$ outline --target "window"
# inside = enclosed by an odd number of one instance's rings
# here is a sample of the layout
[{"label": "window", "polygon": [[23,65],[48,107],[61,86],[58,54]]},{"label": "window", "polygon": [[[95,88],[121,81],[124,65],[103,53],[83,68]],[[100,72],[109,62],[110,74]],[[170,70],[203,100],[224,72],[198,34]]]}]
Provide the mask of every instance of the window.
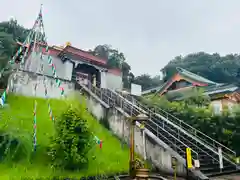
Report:
[{"label": "window", "polygon": [[214,114],[221,114],[222,109],[222,105],[221,101],[216,101],[212,102],[212,105]]}]

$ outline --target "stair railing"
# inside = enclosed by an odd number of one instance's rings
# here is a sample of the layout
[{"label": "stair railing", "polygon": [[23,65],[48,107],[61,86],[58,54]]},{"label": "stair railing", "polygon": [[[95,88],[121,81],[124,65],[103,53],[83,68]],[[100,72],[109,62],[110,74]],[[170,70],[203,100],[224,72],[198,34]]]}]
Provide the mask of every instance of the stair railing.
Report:
[{"label": "stair railing", "polygon": [[236,157],[236,152],[235,152],[229,148],[218,142],[190,125],[174,116],[160,108],[154,108],[154,111],[143,105],[137,100],[131,96],[129,95],[125,95],[125,99],[126,98],[140,108],[148,112],[156,113],[161,115],[169,120],[192,135],[200,140],[204,143],[212,148],[217,152],[218,152],[218,148],[221,148],[222,150],[222,154],[230,159],[234,159],[232,158]]},{"label": "stair railing", "polygon": [[[178,140],[176,140],[176,141],[184,145],[185,149],[190,146],[187,145],[182,141],[180,139],[184,140],[188,142],[195,147],[194,149],[192,148],[193,155],[193,159],[198,159],[198,152],[194,150],[195,148],[201,152],[205,153],[207,155],[211,158],[216,162],[219,163],[219,159],[217,159],[211,154],[200,148],[197,144],[197,141],[196,144],[195,144],[186,138],[177,131],[178,135],[177,133],[178,138],[175,138],[177,137],[171,134],[174,132],[170,132],[173,130],[168,127],[169,126],[164,126],[164,121],[162,121],[161,125],[154,123],[159,121],[159,119],[153,116],[151,116],[152,111],[147,111],[138,107],[139,108],[134,108],[135,105],[129,101],[131,103],[127,103],[122,96],[113,91],[108,89],[109,90],[108,93],[109,96],[115,96],[115,99],[119,99],[115,102],[117,102],[120,100],[124,101],[120,103],[116,103],[119,107],[123,109],[125,112],[132,109],[136,109],[134,110],[139,112],[136,114],[143,113],[149,113],[150,115],[150,122],[155,124],[158,127],[155,129],[151,126],[150,125],[150,129],[158,133],[159,135],[158,128],[161,127],[160,129],[164,131],[173,138]],[[181,148],[177,147],[177,149],[181,149],[181,151],[185,153]],[[160,136],[165,139],[167,138],[162,136]],[[130,114],[133,115],[132,111]],[[127,104],[128,104],[128,106],[124,105]],[[157,137],[159,137],[158,134]],[[140,109],[142,110],[139,110]]]},{"label": "stair railing", "polygon": [[[168,142],[168,146],[170,143],[170,147],[174,150],[179,153],[180,150],[181,154],[185,154],[185,151],[176,144],[176,142],[180,143],[184,148],[185,149],[188,147],[183,141],[179,140],[180,139],[176,137],[166,129],[162,123],[162,126],[161,126],[153,121],[154,120],[150,118],[146,124],[146,128],[155,135],[157,136],[157,138],[163,139]],[[119,108],[122,108],[124,110],[134,108],[131,104],[129,104],[124,101],[123,100],[122,107]],[[198,154],[195,150],[192,150],[192,154],[193,160],[196,159],[198,159],[199,155]],[[132,111],[131,117],[132,116],[136,116],[143,112],[141,112],[135,109],[135,111]],[[169,136],[175,140],[173,141],[172,141],[166,137],[160,132],[163,131],[169,135],[167,136]],[[217,161],[216,158],[215,160]]]},{"label": "stair railing", "polygon": [[[86,88],[96,95],[97,96],[103,101],[108,104],[112,102],[113,105],[117,105],[118,106],[124,110],[130,111],[129,115],[133,116],[137,116],[139,113],[143,113],[137,109],[131,104],[125,101],[122,97],[117,94],[113,93],[110,89],[110,93],[109,93],[105,91],[104,93],[104,89],[101,89],[95,86],[94,86],[89,82],[86,86],[86,84],[79,83],[81,86]],[[162,140],[162,138],[165,139],[170,145],[171,143],[170,147],[174,148],[176,151],[176,149],[181,152],[184,153],[186,152],[184,151],[173,142],[166,137],[162,135],[162,134],[160,130],[164,131],[166,133],[174,139],[175,139],[175,141],[179,143],[186,148],[189,147],[181,141],[170,133],[165,129],[164,130],[164,125],[160,126],[157,124],[150,118],[148,121],[147,128],[151,132],[157,136],[157,138],[161,137]],[[198,153],[194,150],[192,150],[192,156],[193,160],[196,159],[198,159]],[[151,125],[150,124],[150,123],[154,125],[154,127]]]}]

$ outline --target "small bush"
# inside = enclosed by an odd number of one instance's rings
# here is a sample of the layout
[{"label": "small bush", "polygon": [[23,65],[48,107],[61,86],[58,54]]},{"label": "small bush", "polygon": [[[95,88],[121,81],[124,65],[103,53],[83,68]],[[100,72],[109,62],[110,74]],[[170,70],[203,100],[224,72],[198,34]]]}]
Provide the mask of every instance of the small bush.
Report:
[{"label": "small bush", "polygon": [[26,133],[24,138],[23,134],[14,132],[15,131],[8,130],[8,132],[7,133],[3,131],[0,134],[0,160],[3,161],[3,160],[8,161],[16,161],[20,160],[24,158],[28,160],[30,160],[31,152],[31,146],[29,143],[29,136],[26,135]]},{"label": "small bush", "polygon": [[83,118],[84,108],[83,106],[76,108],[69,106],[62,114],[59,119],[57,119],[55,136],[52,138],[52,142],[48,153],[50,156],[52,161],[52,165],[55,167],[62,168],[70,170],[79,169],[83,168],[88,163],[87,154],[91,147],[92,141],[92,136],[86,124],[86,120]]},{"label": "small bush", "polygon": [[195,106],[187,104],[190,103],[185,101],[174,102],[170,102],[163,98],[156,97],[147,99],[146,98],[140,99],[142,103],[148,106],[153,107],[159,114],[163,113],[162,109],[163,110],[176,117],[180,119],[214,139],[237,152],[237,155],[240,155],[240,108],[239,104],[232,115],[228,113],[222,112],[221,116],[213,114],[211,107],[200,106],[199,102]]}]

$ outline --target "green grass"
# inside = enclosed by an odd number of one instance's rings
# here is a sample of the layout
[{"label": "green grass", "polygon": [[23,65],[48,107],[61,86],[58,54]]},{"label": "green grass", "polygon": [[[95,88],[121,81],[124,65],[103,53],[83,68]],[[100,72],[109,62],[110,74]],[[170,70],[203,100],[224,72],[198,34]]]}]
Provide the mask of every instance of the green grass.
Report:
[{"label": "green grass", "polygon": [[[74,177],[78,178],[84,176],[102,174],[111,174],[115,172],[128,171],[128,163],[129,155],[127,147],[121,148],[121,144],[117,138],[113,136],[110,132],[96,121],[91,115],[87,113],[88,124],[93,133],[99,138],[103,140],[103,145],[101,150],[98,145],[95,145],[88,154],[89,160],[89,164],[88,169],[77,172],[72,172],[56,170],[51,169],[46,154],[46,148],[50,142],[49,137],[54,134],[54,126],[48,115],[48,110],[47,103],[45,99],[28,98],[26,97],[9,95],[7,99],[9,106],[3,108],[0,112],[1,117],[0,120],[0,129],[3,129],[8,132],[12,132],[16,136],[21,137],[23,142],[28,146],[28,150],[32,148],[33,120],[33,115],[34,101],[37,100],[37,142],[39,147],[34,157],[32,157],[30,161],[27,157],[17,163],[14,163],[9,161],[0,163],[0,180],[9,179],[15,179],[26,178],[28,177],[34,179],[58,176],[63,177]],[[66,101],[61,100],[51,99],[51,106],[55,116],[60,115],[62,111],[66,106]]]}]

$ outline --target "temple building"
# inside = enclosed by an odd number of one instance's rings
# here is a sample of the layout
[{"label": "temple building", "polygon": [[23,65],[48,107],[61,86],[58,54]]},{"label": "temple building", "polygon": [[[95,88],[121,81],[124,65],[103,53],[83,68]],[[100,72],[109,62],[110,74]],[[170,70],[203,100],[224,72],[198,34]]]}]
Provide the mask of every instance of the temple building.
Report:
[{"label": "temple building", "polygon": [[[56,67],[56,71],[58,78],[70,81],[85,83],[86,84],[90,82],[100,88],[108,88],[118,90],[122,90],[122,73],[120,69],[112,69],[107,66],[107,60],[97,57],[85,51],[78,48],[74,47],[68,42],[64,47],[52,46],[49,47],[49,52],[53,60],[52,60]],[[47,76],[52,76],[52,72],[51,68],[48,64],[48,58],[47,60],[48,55],[46,52],[46,45],[42,44],[38,44],[39,48],[43,53],[43,61],[41,60],[40,55],[41,54],[31,53],[33,48],[33,44],[30,44],[30,48],[30,52],[25,61],[24,68],[25,71],[33,72],[46,75]],[[20,61],[18,57],[15,61]],[[22,44],[18,42],[19,45],[23,45]],[[26,49],[29,45],[26,45]],[[40,65],[43,64],[43,67]]]},{"label": "temple building", "polygon": [[[155,93],[156,93],[160,96],[165,96],[168,100],[173,101],[178,101],[186,99],[196,95],[196,90],[200,90],[205,95],[210,97],[211,101],[211,105],[216,113],[221,112],[226,105],[230,110],[235,104],[239,104],[240,100],[240,91],[239,87],[233,84],[216,83],[203,77],[179,67],[175,69],[178,71],[166,82],[162,85],[154,89]],[[147,92],[149,93],[154,90]]]}]

